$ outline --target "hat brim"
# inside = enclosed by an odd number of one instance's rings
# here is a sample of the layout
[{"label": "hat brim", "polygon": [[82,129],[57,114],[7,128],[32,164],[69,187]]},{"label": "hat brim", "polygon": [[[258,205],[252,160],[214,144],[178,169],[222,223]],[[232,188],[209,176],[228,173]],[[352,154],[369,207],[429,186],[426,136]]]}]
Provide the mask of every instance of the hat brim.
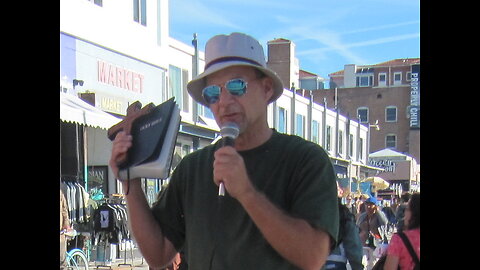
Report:
[{"label": "hat brim", "polygon": [[211,66],[201,74],[192,80],[187,84],[187,91],[195,101],[209,108],[209,104],[205,100],[202,95],[202,91],[206,85],[206,77],[211,74],[231,66],[250,66],[256,68],[262,72],[273,80],[273,88],[274,92],[272,96],[269,101],[269,103],[273,102],[281,96],[284,90],[282,81],[279,77],[275,72],[271,70],[258,65],[248,63],[241,61],[230,61],[224,62],[217,63]]}]

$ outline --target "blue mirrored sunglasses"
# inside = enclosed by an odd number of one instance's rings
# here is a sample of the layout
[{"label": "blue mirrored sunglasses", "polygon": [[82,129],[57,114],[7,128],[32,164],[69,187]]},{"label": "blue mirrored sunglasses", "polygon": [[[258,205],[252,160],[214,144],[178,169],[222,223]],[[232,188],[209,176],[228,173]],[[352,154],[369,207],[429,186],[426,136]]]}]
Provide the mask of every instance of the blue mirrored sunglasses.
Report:
[{"label": "blue mirrored sunglasses", "polygon": [[[225,83],[224,88],[229,91],[230,94],[234,96],[241,96],[245,94],[246,93],[247,83],[245,80],[238,78],[239,79],[234,79],[230,80]],[[221,86],[217,85],[209,85],[211,86],[206,86],[202,91],[202,95],[205,100],[208,104],[212,104],[216,103],[219,99],[221,91]]]}]

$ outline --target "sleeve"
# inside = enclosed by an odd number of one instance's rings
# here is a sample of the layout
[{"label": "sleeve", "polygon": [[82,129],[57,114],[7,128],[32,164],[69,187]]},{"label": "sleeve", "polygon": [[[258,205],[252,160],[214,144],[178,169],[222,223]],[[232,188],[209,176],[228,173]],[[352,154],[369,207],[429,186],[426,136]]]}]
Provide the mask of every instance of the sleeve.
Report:
[{"label": "sleeve", "polygon": [[[305,219],[314,227],[322,230],[326,232],[330,235],[332,240],[336,243],[338,239],[339,215],[336,181],[336,177],[334,171],[333,166],[325,151],[317,145],[312,143],[308,143],[303,147],[298,150],[293,152],[301,155],[295,163],[297,167],[294,171],[292,179],[293,184],[290,189],[292,193],[292,200],[291,213],[297,217]],[[293,156],[292,160],[298,157]]]},{"label": "sleeve", "polygon": [[348,220],[345,225],[346,227],[345,229],[346,237],[344,237],[343,243],[346,255],[347,258],[351,266],[352,270],[361,270],[364,268],[362,263],[363,251],[361,240],[360,240],[358,227],[356,225],[352,220]]},{"label": "sleeve", "polygon": [[162,232],[172,243],[177,251],[182,248],[185,240],[185,222],[183,213],[182,192],[181,177],[182,171],[180,163],[172,174],[170,181],[166,188],[162,193],[157,201],[152,206],[151,210],[155,219],[161,227]]}]

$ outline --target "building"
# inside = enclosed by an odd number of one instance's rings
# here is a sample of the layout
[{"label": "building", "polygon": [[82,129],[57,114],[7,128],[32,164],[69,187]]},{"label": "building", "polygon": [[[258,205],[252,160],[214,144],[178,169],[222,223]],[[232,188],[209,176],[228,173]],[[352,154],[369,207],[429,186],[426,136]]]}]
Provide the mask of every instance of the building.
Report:
[{"label": "building", "polygon": [[383,169],[377,176],[389,182],[390,186],[388,189],[379,191],[378,195],[385,198],[391,198],[397,194],[400,194],[404,192],[420,192],[420,166],[415,159],[410,156],[389,149],[385,149],[369,154],[369,164]]},{"label": "building", "polygon": [[[182,118],[173,165],[190,152],[210,144],[218,135],[219,130],[209,110],[193,101],[186,91],[186,83],[204,68],[204,53],[194,46],[181,43],[169,36],[168,0],[121,2],[73,0],[61,2],[60,33],[60,91],[70,95],[79,96],[93,107],[118,118],[123,117],[129,104],[138,100],[144,105],[152,102],[156,105],[174,96],[181,109]],[[368,128],[336,111],[326,108],[323,101],[304,97],[293,91],[285,90],[283,95],[268,107],[270,126],[281,132],[297,135],[322,145],[331,157],[340,178],[352,177],[360,179],[372,175],[379,170],[368,165]],[[114,178],[108,164],[111,144],[106,135],[106,127],[95,127],[78,122],[61,122],[62,126],[72,125],[70,135],[61,138],[77,143],[64,145],[77,145],[76,149],[70,149],[71,157],[77,159],[78,166],[64,173],[76,175],[83,184],[92,187],[100,181],[105,194],[123,193],[121,186]],[[284,39],[278,39],[268,43],[268,66],[289,78],[283,85],[315,84],[323,87],[323,79],[315,77],[300,79],[299,65],[292,42]],[[152,203],[164,182],[157,179],[144,179],[145,188]],[[282,61],[282,52],[288,50],[288,61]],[[196,40],[192,34],[192,44],[196,44]],[[88,15],[88,20],[83,19]]]},{"label": "building", "polygon": [[413,156],[420,164],[420,100],[419,96],[420,86],[420,58],[411,59],[397,59],[373,65],[359,66],[353,64],[345,65],[345,69],[329,74],[330,80],[330,89],[321,93],[333,104],[336,104],[341,112],[355,118],[359,117],[361,123],[369,125],[377,124],[381,129],[371,131],[371,147],[369,151],[374,152],[387,148]]},{"label": "building", "polygon": [[290,86],[278,100],[273,103],[272,125],[281,132],[299,135],[307,139],[318,143],[327,151],[334,164],[335,169],[339,178],[348,178],[350,182],[354,180],[360,180],[378,173],[378,168],[368,165],[369,131],[367,126],[359,124],[356,118],[350,118],[336,110],[330,110],[327,101],[318,97],[314,94],[324,89],[324,79],[312,73],[300,69],[300,64],[295,55],[295,43],[281,37],[267,42],[268,47],[268,58],[267,65],[279,75],[285,87]]},{"label": "building", "polygon": [[[345,69],[329,74],[330,80],[330,88],[319,91],[304,91],[307,89],[297,89],[297,93],[306,96],[312,95],[315,100],[326,100],[329,108],[336,110],[351,119],[359,120],[363,124],[371,127],[370,134],[369,153],[387,148],[410,155],[420,162],[420,58],[411,59],[397,59],[373,65],[367,65],[361,66],[353,64],[345,65]],[[307,76],[312,78],[311,74]]]}]

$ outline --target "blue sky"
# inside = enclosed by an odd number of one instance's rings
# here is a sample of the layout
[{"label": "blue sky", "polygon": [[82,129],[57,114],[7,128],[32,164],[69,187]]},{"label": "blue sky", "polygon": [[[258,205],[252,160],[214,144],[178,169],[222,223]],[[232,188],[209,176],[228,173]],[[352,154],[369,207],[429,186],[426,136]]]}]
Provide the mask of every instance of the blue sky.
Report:
[{"label": "blue sky", "polygon": [[267,41],[277,38],[287,38],[296,44],[296,56],[299,60],[301,69],[311,72],[328,79],[328,74],[343,69],[345,64],[369,65],[399,58],[420,58],[420,0],[239,0],[170,0],[170,36],[187,44],[191,44],[193,33],[198,33],[199,47],[203,52],[206,40],[217,34],[228,34],[232,32],[244,32],[258,39],[267,54]]}]

